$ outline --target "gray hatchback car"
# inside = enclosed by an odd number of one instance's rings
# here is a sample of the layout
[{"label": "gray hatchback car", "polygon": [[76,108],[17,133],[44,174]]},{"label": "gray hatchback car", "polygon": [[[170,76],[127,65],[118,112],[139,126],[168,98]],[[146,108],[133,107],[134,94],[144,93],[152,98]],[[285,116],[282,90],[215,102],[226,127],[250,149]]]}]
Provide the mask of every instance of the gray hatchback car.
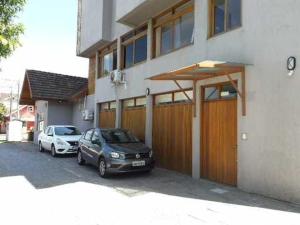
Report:
[{"label": "gray hatchback car", "polygon": [[112,173],[116,173],[137,172],[141,171],[150,172],[154,167],[154,159],[152,150],[142,143],[126,129],[102,129],[97,128],[85,131],[79,141],[79,148],[77,156],[77,161],[79,165],[83,165],[87,163],[97,166],[100,177],[106,177]]}]

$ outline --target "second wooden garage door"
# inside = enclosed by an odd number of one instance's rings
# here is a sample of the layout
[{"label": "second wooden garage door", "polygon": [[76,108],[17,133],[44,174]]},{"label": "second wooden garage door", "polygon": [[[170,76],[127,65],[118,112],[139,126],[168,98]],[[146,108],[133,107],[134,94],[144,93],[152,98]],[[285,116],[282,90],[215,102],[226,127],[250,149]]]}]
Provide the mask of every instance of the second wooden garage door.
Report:
[{"label": "second wooden garage door", "polygon": [[100,106],[99,119],[99,127],[102,128],[115,128],[116,112],[116,106],[115,102],[110,102],[106,103],[102,103]]},{"label": "second wooden garage door", "polygon": [[145,106],[146,104],[146,99],[144,98],[135,98],[137,99],[133,99],[125,100],[123,101],[122,114],[122,128],[130,130],[140,141],[145,142],[145,130],[146,110]]},{"label": "second wooden garage door", "polygon": [[155,156],[156,161],[158,166],[172,170],[188,174],[192,174],[192,108],[192,104],[188,103],[179,103],[173,102],[173,104],[159,105],[154,105],[153,116],[153,148]]}]

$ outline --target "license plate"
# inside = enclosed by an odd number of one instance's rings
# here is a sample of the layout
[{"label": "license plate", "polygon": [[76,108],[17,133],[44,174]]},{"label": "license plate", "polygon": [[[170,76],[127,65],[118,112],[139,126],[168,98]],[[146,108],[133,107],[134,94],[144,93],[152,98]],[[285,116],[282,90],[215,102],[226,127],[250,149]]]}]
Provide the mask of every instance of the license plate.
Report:
[{"label": "license plate", "polygon": [[145,166],[145,161],[133,161],[132,164],[133,167]]}]

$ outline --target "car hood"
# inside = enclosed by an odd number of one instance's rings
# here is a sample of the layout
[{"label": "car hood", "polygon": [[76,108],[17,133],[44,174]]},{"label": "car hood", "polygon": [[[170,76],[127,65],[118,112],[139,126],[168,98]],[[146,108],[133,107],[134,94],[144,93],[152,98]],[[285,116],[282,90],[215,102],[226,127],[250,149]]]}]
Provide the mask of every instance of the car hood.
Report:
[{"label": "car hood", "polygon": [[150,151],[150,150],[145,144],[141,143],[123,143],[119,144],[108,144],[108,146],[117,151],[127,153],[146,153]]},{"label": "car hood", "polygon": [[81,135],[71,135],[69,136],[56,136],[56,138],[59,138],[64,141],[79,141],[79,140],[81,137]]}]

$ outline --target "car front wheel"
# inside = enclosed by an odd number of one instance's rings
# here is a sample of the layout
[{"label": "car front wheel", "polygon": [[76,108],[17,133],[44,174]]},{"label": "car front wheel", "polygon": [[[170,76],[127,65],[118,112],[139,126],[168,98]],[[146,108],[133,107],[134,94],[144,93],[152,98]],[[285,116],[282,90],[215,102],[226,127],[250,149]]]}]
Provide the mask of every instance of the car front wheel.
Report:
[{"label": "car front wheel", "polygon": [[55,147],[53,144],[51,147],[51,153],[52,157],[56,157],[57,154],[56,153]]},{"label": "car front wheel", "polygon": [[82,152],[79,150],[78,149],[77,158],[77,163],[80,165],[84,165],[85,163],[85,161],[82,156]]},{"label": "car front wheel", "polygon": [[44,152],[44,149],[40,140],[39,145],[39,152]]},{"label": "car front wheel", "polygon": [[99,174],[102,178],[107,178],[108,176],[107,170],[106,167],[106,163],[104,158],[101,158],[99,162],[98,170]]}]

